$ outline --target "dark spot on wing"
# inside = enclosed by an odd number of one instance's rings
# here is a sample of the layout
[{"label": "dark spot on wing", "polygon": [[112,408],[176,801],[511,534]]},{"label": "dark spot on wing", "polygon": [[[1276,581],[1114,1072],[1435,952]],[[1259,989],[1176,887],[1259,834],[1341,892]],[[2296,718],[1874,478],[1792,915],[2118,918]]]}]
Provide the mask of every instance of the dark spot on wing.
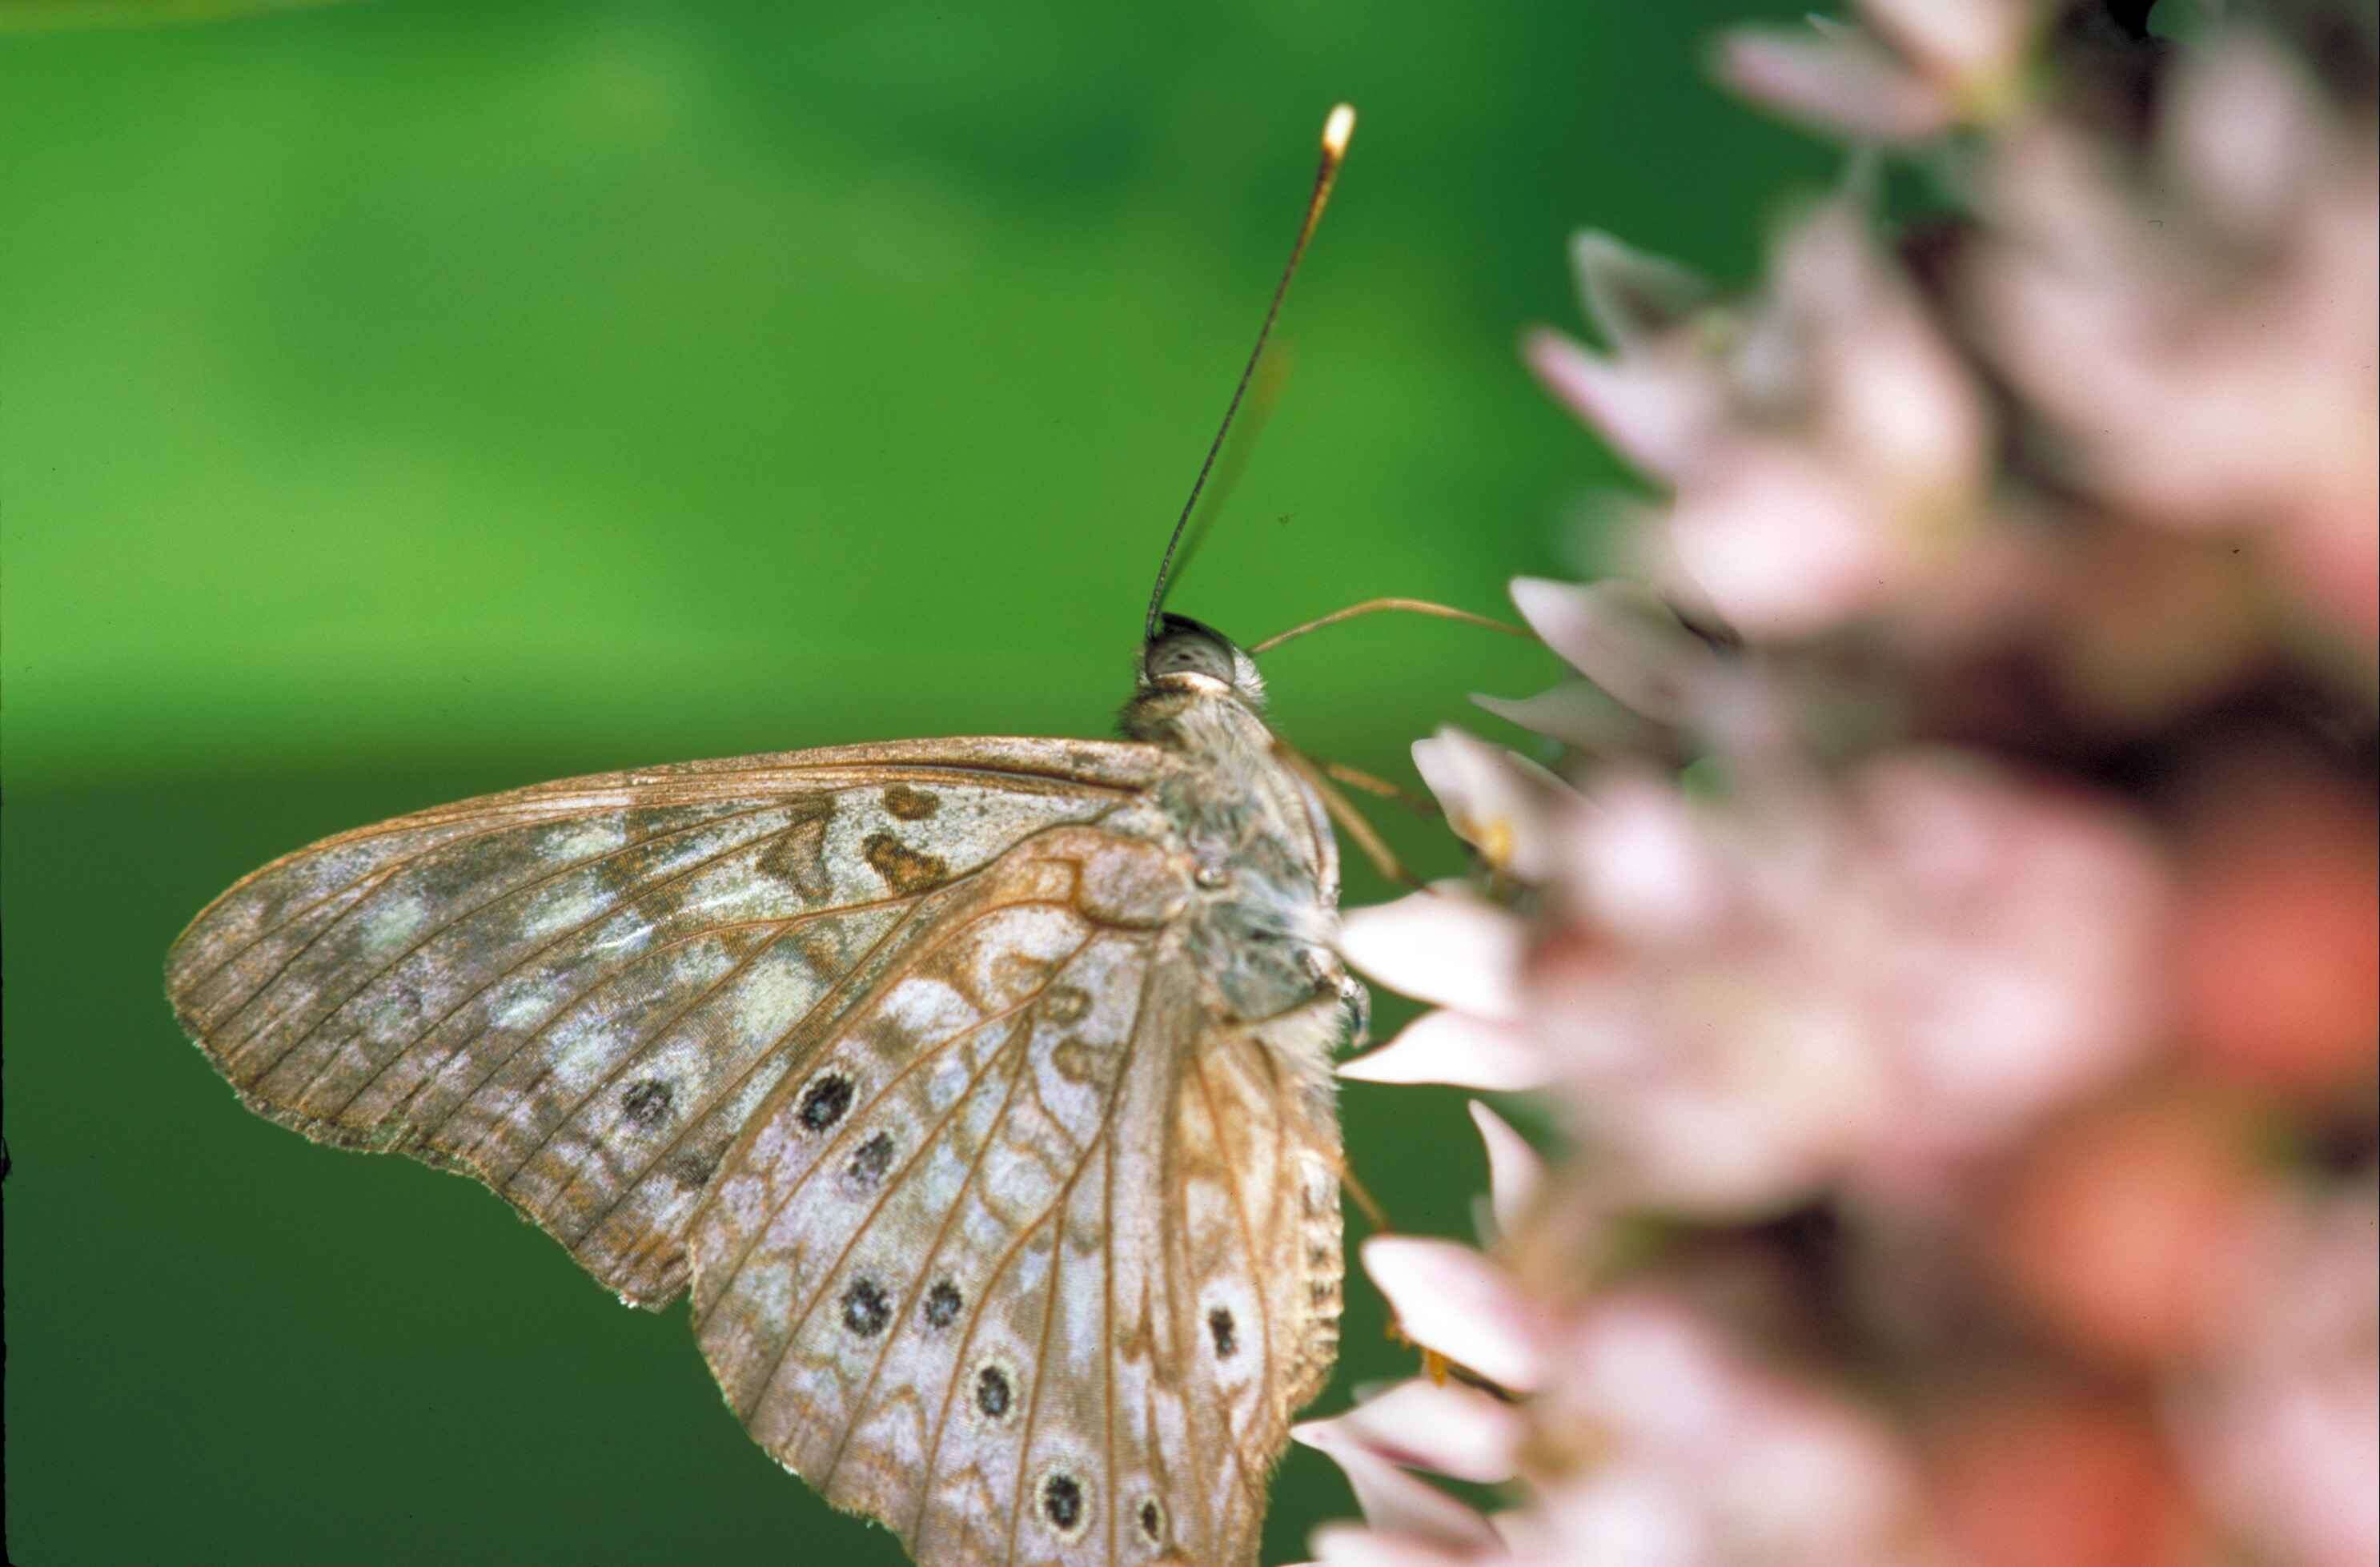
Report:
[{"label": "dark spot on wing", "polygon": [[1153,1545],[1161,1545],[1164,1537],[1165,1513],[1161,1505],[1154,1497],[1142,1500],[1137,1512],[1137,1520],[1141,1533]]},{"label": "dark spot on wing", "polygon": [[1041,1506],[1044,1516],[1061,1534],[1071,1535],[1077,1531],[1085,1519],[1086,1499],[1082,1486],[1072,1475],[1061,1471],[1046,1476],[1041,1488]]},{"label": "dark spot on wing", "polygon": [[1051,1053],[1051,1063],[1060,1075],[1071,1083],[1103,1087],[1107,1086],[1115,1058],[1114,1052],[1107,1048],[1089,1045],[1075,1037],[1059,1043]]},{"label": "dark spot on wing", "polygon": [[716,1154],[696,1151],[690,1151],[679,1155],[667,1165],[667,1174],[683,1190],[698,1191],[708,1184],[717,1167],[718,1160]]},{"label": "dark spot on wing", "polygon": [[861,1278],[849,1286],[842,1297],[843,1318],[848,1330],[863,1338],[871,1338],[882,1331],[892,1315],[892,1305],[883,1289],[872,1279]]},{"label": "dark spot on wing", "polygon": [[650,1130],[662,1123],[668,1115],[673,1097],[672,1085],[660,1079],[647,1078],[632,1084],[625,1091],[622,1099],[622,1112],[625,1119],[638,1130]]},{"label": "dark spot on wing", "polygon": [[814,1080],[804,1092],[797,1111],[802,1125],[811,1131],[824,1131],[837,1123],[847,1111],[854,1097],[854,1088],[850,1078],[841,1073],[830,1072]]},{"label": "dark spot on wing", "polygon": [[1217,1356],[1221,1359],[1229,1359],[1234,1354],[1236,1348],[1235,1326],[1232,1315],[1226,1307],[1216,1306],[1208,1313],[1207,1322]]},{"label": "dark spot on wing", "polygon": [[882,803],[889,813],[903,820],[921,820],[935,815],[941,801],[931,794],[906,784],[897,783],[887,787],[882,794]]},{"label": "dark spot on wing", "polygon": [[960,1291],[947,1279],[933,1284],[926,1298],[924,1316],[929,1325],[936,1329],[946,1327],[954,1320],[964,1306],[964,1299]]},{"label": "dark spot on wing", "polygon": [[1013,1406],[1014,1390],[1010,1378],[1001,1367],[988,1364],[978,1370],[973,1396],[977,1406],[985,1416],[996,1421],[1005,1418]]},{"label": "dark spot on wing", "polygon": [[890,1134],[880,1131],[865,1142],[853,1155],[846,1167],[846,1175],[854,1183],[864,1187],[871,1187],[880,1181],[893,1159],[894,1145]]},{"label": "dark spot on wing", "polygon": [[884,831],[868,836],[863,844],[863,853],[868,864],[897,893],[911,894],[927,891],[948,878],[948,865],[942,858],[910,848]]}]

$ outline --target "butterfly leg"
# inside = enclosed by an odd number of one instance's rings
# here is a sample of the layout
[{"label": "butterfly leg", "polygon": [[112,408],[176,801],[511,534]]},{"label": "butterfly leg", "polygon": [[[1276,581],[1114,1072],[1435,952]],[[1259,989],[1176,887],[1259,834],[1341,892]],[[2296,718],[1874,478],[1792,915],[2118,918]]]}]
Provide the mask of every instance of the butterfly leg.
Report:
[{"label": "butterfly leg", "polygon": [[1367,987],[1342,971],[1337,976],[1335,987],[1338,1004],[1339,1031],[1334,1053],[1346,1053],[1360,1050],[1369,1043],[1370,1003]]}]

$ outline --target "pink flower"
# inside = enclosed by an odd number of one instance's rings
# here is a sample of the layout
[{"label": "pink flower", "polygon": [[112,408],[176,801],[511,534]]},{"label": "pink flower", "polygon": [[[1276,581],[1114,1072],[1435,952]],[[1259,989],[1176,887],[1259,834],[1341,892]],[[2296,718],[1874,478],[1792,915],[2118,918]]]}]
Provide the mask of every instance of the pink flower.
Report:
[{"label": "pink flower", "polygon": [[1561,801],[1573,796],[1569,785],[1536,763],[1455,728],[1442,728],[1434,738],[1415,742],[1411,749],[1415,769],[1443,808],[1449,827],[1481,854],[1490,869],[1533,881],[1542,879],[1550,870],[1550,839],[1547,819]]},{"label": "pink flower", "polygon": [[1545,1454],[1533,1476],[1538,1504],[1509,1528],[1518,1559],[1529,1563],[1659,1562],[1668,1567],[1918,1563],[1926,1533],[1912,1468],[1884,1424],[1828,1390],[1759,1367],[1682,1300],[1657,1289],[1638,1288],[1604,1294],[1581,1312],[1556,1350],[1560,1376],[1531,1411]]},{"label": "pink flower", "polygon": [[1978,391],[1895,265],[1876,250],[1863,213],[1840,200],[1791,225],[1778,245],[1774,286],[1739,317],[1707,308],[1668,325],[1625,315],[1610,300],[1637,298],[1601,274],[1652,265],[1597,236],[1581,239],[1576,251],[1585,298],[1618,351],[1609,358],[1551,333],[1533,335],[1525,355],[1548,388],[1676,492],[1665,516],[1639,542],[1652,573],[1664,589],[1753,636],[1803,636],[1874,610],[1954,561],[1982,503],[1991,428]]},{"label": "pink flower", "polygon": [[1514,1026],[1520,1005],[1518,977],[1528,929],[1523,919],[1450,881],[1382,906],[1350,911],[1343,917],[1340,948],[1350,964],[1403,993],[1442,1005],[1410,1025],[1387,1045],[1341,1065],[1340,1075],[1360,1080],[1403,1083],[1451,1083],[1491,1091],[1537,1087],[1548,1079],[1549,1065],[1526,1034]]},{"label": "pink flower", "polygon": [[1723,36],[1717,57],[1719,76],[1747,99],[1854,140],[1891,144],[1929,140],[1963,120],[1988,120],[2005,113],[2020,92],[2020,75],[2036,22],[2032,5],[2016,0],[1864,0],[1864,29],[1813,18],[1808,29],[1739,28]]},{"label": "pink flower", "polygon": [[2259,1288],[2240,1294],[2238,1313],[2206,1372],[2183,1388],[2174,1410],[2185,1449],[2206,1493],[2244,1539],[2273,1559],[2320,1567],[2360,1567],[2380,1556],[2380,1201],[2374,1201],[2374,1172],[2368,1168],[2333,1193],[2281,1216],[2265,1240]]},{"label": "pink flower", "polygon": [[2380,633],[2380,401],[2373,368],[2380,359],[2380,176],[2371,124],[2335,125],[2298,69],[2260,39],[2238,35],[2195,55],[2172,85],[2150,166],[2135,171],[2107,158],[2076,130],[2045,121],[2009,140],[1987,165],[1985,190],[1990,224],[1964,277],[1977,337],[2058,437],[2075,479],[2112,504],[2172,527],[2260,536],[2277,569],[2367,645]]},{"label": "pink flower", "polygon": [[[1663,749],[1655,737],[1671,731],[1732,752],[1761,750],[1777,742],[1774,705],[1757,672],[1725,658],[1687,630],[1674,611],[1648,588],[1621,578],[1578,586],[1522,577],[1510,585],[1514,605],[1546,645],[1586,677],[1586,688],[1621,705],[1639,720],[1637,755]],[[1566,718],[1582,705],[1575,686],[1534,698],[1536,705],[1475,698],[1489,711],[1574,745]],[[1617,725],[1604,726],[1617,738]]]},{"label": "pink flower", "polygon": [[1648,775],[1610,772],[1573,827],[1559,897],[1575,922],[1533,955],[1524,990],[1537,1043],[1557,1067],[1573,1122],[1634,1199],[1704,1212],[1761,1212],[1840,1178],[1886,1188],[1922,1188],[1997,1146],[2033,1119],[2122,1070],[2154,1040],[2167,893],[2156,857],[2122,815],[2100,801],[2024,784],[1973,759],[1917,752],[1868,764],[1840,795],[1790,787],[1746,795],[1730,807],[1697,802]]},{"label": "pink flower", "polygon": [[[1432,1371],[1294,1432],[1342,1465],[1365,1518],[1316,1533],[1321,1561],[1367,1567],[1660,1563],[1664,1567],[1992,1567],[2243,1559],[2339,1567],[2380,1555],[2380,1197],[2334,1169],[2377,1144],[2372,760],[2380,584],[2380,178],[2368,93],[2335,112],[2274,43],[2233,34],[2143,48],[2028,0],[1859,0],[1864,29],[1731,36],[1722,68],[1763,100],[1861,137],[1919,147],[1943,208],[1888,247],[1851,200],[1830,202],[1781,233],[1767,285],[1733,304],[1685,270],[1588,234],[1572,254],[1601,349],[1540,334],[1526,353],[1546,384],[1669,492],[1615,534],[1652,583],[1515,581],[1520,613],[1580,678],[1486,709],[1566,747],[1552,770],[1451,729],[1415,745],[1415,764],[1476,857],[1475,886],[1453,882],[1345,917],[1348,963],[1435,1008],[1344,1075],[1536,1092],[1567,1145],[1551,1164],[1484,1105],[1472,1107],[1491,1166],[1478,1246],[1425,1236],[1373,1236],[1361,1259]],[[1486,1508],[1441,1480],[1500,1488]],[[2160,105],[2148,134],[2121,104]]]}]

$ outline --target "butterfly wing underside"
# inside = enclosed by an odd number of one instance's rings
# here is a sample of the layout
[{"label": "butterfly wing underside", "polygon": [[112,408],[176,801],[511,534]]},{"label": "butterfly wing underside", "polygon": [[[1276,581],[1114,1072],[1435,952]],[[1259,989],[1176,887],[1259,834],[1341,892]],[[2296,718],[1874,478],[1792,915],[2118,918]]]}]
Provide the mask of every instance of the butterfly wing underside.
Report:
[{"label": "butterfly wing underside", "polygon": [[1325,1086],[1291,1078],[1256,1034],[1214,1014],[1182,953],[1184,867],[1128,822],[1168,763],[1154,747],[1071,741],[973,740],[838,748],[576,779],[421,813],[325,841],[254,873],[200,915],[168,956],[176,1011],[250,1108],[322,1141],[409,1154],[490,1184],[629,1303],[658,1309],[693,1282],[698,1335],[729,1401],[766,1448],[839,1503],[883,1517],[926,1562],[1251,1560],[1268,1472],[1334,1352],[1339,1270],[1336,1125]]},{"label": "butterfly wing underside", "polygon": [[1217,1562],[1254,1560],[1269,1473],[1286,1440],[1287,1415],[1317,1391],[1335,1352],[1340,1264],[1336,1124],[1326,1086],[1298,1080],[1253,1031],[1217,1021],[1181,946],[1187,877],[1147,842],[1093,826],[1055,832],[1014,851],[886,983],[730,1157],[717,1195],[696,1223],[696,1330],[726,1397],[764,1446],[837,1502],[884,1518],[925,1562]]},{"label": "butterfly wing underside", "polygon": [[686,1286],[686,1226],[720,1159],[780,1080],[817,1044],[884,950],[916,929],[930,894],[969,882],[1014,844],[1053,825],[1096,820],[1138,795],[1162,765],[1150,747],[1082,742],[961,740],[823,749],[571,779],[421,812],[320,842],[249,875],[200,914],[168,954],[167,990],[180,1020],[252,1109],[322,1141],[414,1156],[478,1177],[565,1245],[597,1279],[635,1305],[659,1309]]}]

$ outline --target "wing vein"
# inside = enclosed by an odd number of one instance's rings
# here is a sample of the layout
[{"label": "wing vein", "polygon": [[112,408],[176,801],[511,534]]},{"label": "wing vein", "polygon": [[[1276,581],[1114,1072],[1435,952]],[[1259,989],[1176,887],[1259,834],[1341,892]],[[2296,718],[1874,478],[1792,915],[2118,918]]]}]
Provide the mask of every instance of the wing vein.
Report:
[{"label": "wing vein", "polygon": [[[926,1280],[965,1204],[996,1137],[988,1134],[972,1158],[955,1197],[945,1210],[917,1271],[918,1281]],[[828,1490],[850,1441],[864,1418],[880,1372],[893,1342],[889,1334],[871,1363],[870,1371],[834,1455],[818,1482],[820,1491]],[[982,1075],[979,1071],[928,1136],[920,1138],[917,1150],[904,1166],[904,1173],[920,1159],[951,1119],[964,1110]],[[1029,1024],[1022,1039],[1015,1042],[1018,1054],[1026,1058],[1004,1091],[1001,1107],[994,1114],[992,1125],[995,1132],[1029,1063],[1031,1037]],[[1070,962],[1090,944],[1088,938],[1067,957]],[[1023,1003],[1027,1005],[1047,990],[1046,983]]]},{"label": "wing vein", "polygon": [[[509,820],[481,831],[447,839],[358,875],[258,932],[202,973],[191,977],[182,988],[194,992],[256,947],[330,903],[366,883],[385,879],[431,855],[525,826],[521,820]],[[421,830],[469,819],[457,817],[431,822],[423,820],[427,812],[339,834],[279,857],[246,876],[214,899],[191,920],[188,929],[195,929],[228,899],[281,867],[334,846],[389,833]],[[582,812],[559,814],[536,820],[538,825],[571,819],[571,815],[601,815],[600,808],[591,808]]]},{"label": "wing vein", "polygon": [[[895,907],[916,902],[919,894],[809,911],[775,922],[780,928],[767,940],[757,943],[733,967],[690,1000],[674,1010],[667,1020],[646,1032],[638,1048],[624,1051],[601,1080],[584,1092],[561,1114],[526,1154],[507,1172],[499,1189],[508,1184],[587,1107],[615,1083],[623,1073],[674,1030],[692,1011],[747,971],[765,954],[796,929],[815,921]],[[678,1150],[686,1130],[698,1125],[711,1108],[748,1079],[748,1072],[705,1098],[683,1118],[678,1133],[638,1172],[638,1180]],[[755,1058],[755,1064],[773,1054],[785,1039],[811,1014],[808,1011]],[[573,1174],[553,1199],[556,1209],[577,1184],[579,1169],[574,1166]],[[550,1064],[545,1073],[524,1087],[524,1094],[531,1092],[552,1073]],[[830,983],[825,993],[831,993],[836,985]],[[838,974],[835,978],[838,982],[845,976]],[[580,1002],[574,999],[573,1009]]]},{"label": "wing vein", "polygon": [[[374,1070],[342,1103],[328,1112],[328,1119],[336,1119],[373,1087],[414,1046],[430,1038],[460,1013],[502,982],[519,974],[524,968],[558,946],[640,905],[650,897],[727,858],[780,836],[788,828],[728,846],[656,881],[644,885],[634,896],[557,934],[489,977],[417,1032],[407,1043]],[[600,973],[567,996],[486,1075],[491,1076],[587,999],[683,943],[713,932],[697,932],[650,953],[638,954]],[[407,1098],[409,1103],[422,1087],[433,1081],[464,1047],[460,1043],[445,1051]],[[806,917],[848,912],[844,908],[811,911],[778,923],[790,927]],[[292,1103],[301,1100],[328,1066],[327,1063],[306,1086],[292,1096]],[[458,1102],[468,1102],[486,1081],[485,1076]],[[321,1021],[325,1023],[347,1003],[344,1002]],[[319,1021],[309,1033],[322,1027]]]},{"label": "wing vein", "polygon": [[[1220,1162],[1248,1261],[1250,1284],[1261,1294],[1264,1285],[1264,1272],[1247,1220],[1245,1201],[1233,1165],[1229,1142],[1201,1058],[1194,1054],[1188,1062],[1215,1133],[1216,1144],[1222,1156]],[[1235,1461],[1234,1467],[1260,1513],[1262,1506],[1262,1490],[1249,1475],[1238,1431],[1233,1428],[1228,1401],[1222,1412],[1224,1444]],[[1269,1380],[1274,1369],[1269,1316],[1259,1297],[1257,1305],[1264,1354],[1264,1375]]]},{"label": "wing vein", "polygon": [[[1018,1250],[1052,1211],[1061,1212],[1073,1189],[1071,1180],[1061,1190],[1050,1206],[1020,1231],[995,1260],[993,1270],[970,1308],[965,1330],[961,1340],[957,1362],[964,1366],[982,1311]],[[948,1383],[927,1452],[927,1462],[917,1514],[913,1522],[909,1545],[914,1557],[924,1560],[924,1526],[929,1520],[933,1480],[957,1378]],[[1138,1045],[1156,965],[1153,958],[1144,968],[1132,1026],[1119,1063],[1116,1081],[1120,1084],[1127,1078]],[[1121,1093],[1111,1097],[1093,1138],[1094,1146],[1108,1136]],[[1030,1452],[1019,1452],[1020,1472]],[[991,1136],[997,1136],[1000,1122],[996,1120]],[[1001,1119],[1004,1121],[1007,1107],[1004,1101]],[[1085,1148],[1086,1163],[1091,1148]]]},{"label": "wing vein", "polygon": [[[941,1051],[986,1025],[1015,1014],[1013,1009],[982,1018],[944,1040],[919,1047],[910,1061],[887,1079],[883,1087],[863,1102],[845,1113],[840,1129],[820,1151],[819,1156],[754,1228],[723,1278],[737,1278],[759,1240],[816,1172],[828,1162],[828,1155],[843,1146],[868,1112],[883,1101],[885,1096],[922,1066],[938,1058]],[[887,989],[982,920],[1012,908],[1054,906],[1044,899],[999,905],[976,913],[954,929],[916,952],[904,969],[880,982],[878,990]],[[815,1013],[823,999],[783,1032],[744,1075],[745,1079]],[[858,972],[902,928],[896,923],[844,978]],[[747,1139],[769,1119],[765,1106],[752,1116],[743,1136]],[[698,1333],[709,1318],[707,1311],[695,1323]]]},{"label": "wing vein", "polygon": [[[822,1273],[819,1284],[792,1322],[785,1342],[762,1386],[761,1394],[753,1406],[756,1410],[779,1374],[795,1338],[824,1298],[827,1289],[894,1194],[899,1183],[897,1179],[886,1181],[880,1194],[854,1227],[852,1234]],[[1014,1017],[1031,1004],[1029,998],[1008,1009],[985,1016],[934,1045],[924,1048],[868,1104],[879,1104],[894,1085],[929,1060],[937,1057],[964,1039],[990,1026]],[[955,1098],[950,1109],[935,1123],[934,1133],[919,1139],[917,1150],[902,1167],[904,1174],[932,1147],[932,1138],[962,1110],[975,1087],[1010,1048],[1004,1041],[971,1076],[966,1090]],[[828,1150],[838,1148],[848,1132],[838,1136],[802,1175],[784,1199],[776,1204],[759,1228],[764,1233],[789,1205],[795,1193],[814,1172],[828,1164]],[[1021,1070],[1003,1097],[1003,1108],[1024,1074]],[[846,1126],[856,1126],[860,1116],[846,1116]],[[740,1261],[733,1277],[739,1276],[745,1264]],[[1029,1031],[1022,1044],[1029,1048]],[[752,1248],[747,1247],[744,1257],[747,1261]]]},{"label": "wing vein", "polygon": [[[346,996],[303,1029],[250,1081],[261,1081],[284,1059],[312,1038],[323,1023],[412,956],[431,941],[496,905],[545,886],[558,879],[652,844],[696,830],[759,814],[783,802],[771,802],[626,843],[604,853],[568,863],[446,917],[347,992]],[[311,937],[215,1027],[224,1034],[257,1000],[273,988],[291,967],[368,899],[352,904]],[[226,1042],[225,1061],[257,1040],[261,1031],[253,1029],[236,1045]]]}]

